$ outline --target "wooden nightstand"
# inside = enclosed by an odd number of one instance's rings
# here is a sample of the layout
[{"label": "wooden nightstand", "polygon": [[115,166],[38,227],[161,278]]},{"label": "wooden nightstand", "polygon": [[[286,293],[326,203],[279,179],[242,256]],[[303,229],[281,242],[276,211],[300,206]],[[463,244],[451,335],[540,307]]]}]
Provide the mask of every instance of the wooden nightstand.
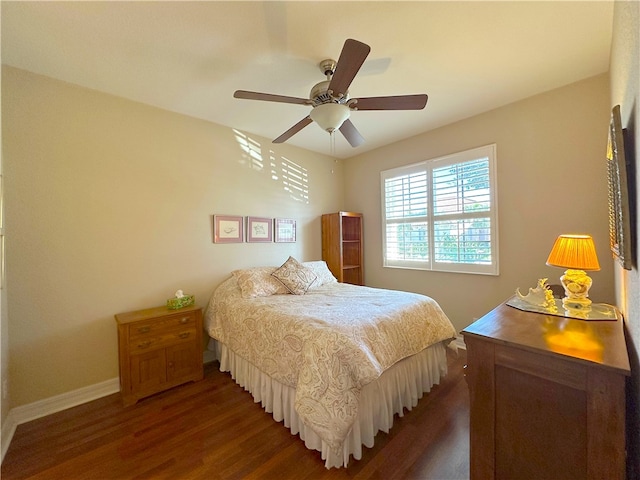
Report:
[{"label": "wooden nightstand", "polygon": [[507,479],[623,479],[625,475],[625,377],[631,373],[621,317],[612,321],[587,321],[524,311],[502,304],[462,331],[467,348],[468,367],[466,376],[470,393],[470,475],[472,480]]},{"label": "wooden nightstand", "polygon": [[124,405],[130,405],[145,397],[190,381],[197,381],[203,379],[202,311],[200,307],[192,306],[173,311],[165,307],[159,307],[123,313],[115,315],[118,328],[120,385]]}]

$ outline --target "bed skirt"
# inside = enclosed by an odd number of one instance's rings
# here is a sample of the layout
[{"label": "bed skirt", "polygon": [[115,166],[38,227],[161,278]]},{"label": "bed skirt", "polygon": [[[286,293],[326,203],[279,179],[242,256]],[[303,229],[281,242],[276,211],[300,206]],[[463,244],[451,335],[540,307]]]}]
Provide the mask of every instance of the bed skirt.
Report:
[{"label": "bed skirt", "polygon": [[320,451],[326,468],[347,466],[351,455],[357,460],[362,459],[362,446],[373,447],[375,437],[379,430],[388,433],[393,424],[394,413],[403,416],[403,409],[411,410],[422,396],[447,373],[446,347],[441,343],[433,345],[416,355],[402,360],[386,371],[376,380],[364,386],[361,392],[358,416],[344,444],[342,456],[336,455],[322,439],[311,429],[305,426],[299,418],[295,410],[295,389],[274,380],[249,362],[234,353],[223,344],[217,342],[212,339],[209,345],[209,350],[213,350],[220,363],[220,371],[229,372],[236,383],[252,394],[256,403],[260,402],[265,411],[271,414],[277,422],[282,422],[295,435],[299,435],[307,448]]}]

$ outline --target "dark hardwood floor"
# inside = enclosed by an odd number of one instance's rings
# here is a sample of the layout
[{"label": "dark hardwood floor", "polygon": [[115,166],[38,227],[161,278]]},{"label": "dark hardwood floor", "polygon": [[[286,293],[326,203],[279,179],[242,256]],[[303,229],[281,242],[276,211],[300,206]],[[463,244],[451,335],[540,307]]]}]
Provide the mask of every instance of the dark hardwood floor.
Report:
[{"label": "dark hardwood floor", "polygon": [[1,468],[1,479],[245,479],[396,479],[461,480],[469,478],[469,397],[463,374],[466,351],[448,353],[449,375],[423,397],[413,410],[396,419],[389,434],[378,432],[373,449],[364,449],[362,460],[350,460],[348,468],[326,470],[318,452],[306,449],[302,441],[255,404],[250,394],[234,383],[229,375],[218,371],[218,363],[205,365],[205,380],[184,385],[140,401],[135,406],[123,407],[118,393],[18,426]]}]

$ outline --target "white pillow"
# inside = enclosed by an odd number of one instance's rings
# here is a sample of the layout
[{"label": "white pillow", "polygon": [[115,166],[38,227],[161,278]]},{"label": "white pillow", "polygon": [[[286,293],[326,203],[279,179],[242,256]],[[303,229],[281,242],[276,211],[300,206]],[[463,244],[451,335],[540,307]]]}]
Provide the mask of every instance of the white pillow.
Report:
[{"label": "white pillow", "polygon": [[272,276],[278,280],[287,288],[290,293],[297,295],[304,295],[317,278],[313,270],[301,264],[294,258],[290,256],[286,262],[272,273]]},{"label": "white pillow", "polygon": [[325,261],[321,260],[322,261],[310,261],[301,263],[306,267],[310,268],[315,274],[317,278],[310,288],[316,288],[326,284],[333,283],[338,283],[336,278],[329,269]]},{"label": "white pillow", "polygon": [[249,298],[266,296],[270,296],[276,294],[288,294],[289,292],[282,283],[275,279],[271,274],[275,271],[277,267],[255,267],[247,269],[236,270],[231,273],[236,279],[243,298]]}]

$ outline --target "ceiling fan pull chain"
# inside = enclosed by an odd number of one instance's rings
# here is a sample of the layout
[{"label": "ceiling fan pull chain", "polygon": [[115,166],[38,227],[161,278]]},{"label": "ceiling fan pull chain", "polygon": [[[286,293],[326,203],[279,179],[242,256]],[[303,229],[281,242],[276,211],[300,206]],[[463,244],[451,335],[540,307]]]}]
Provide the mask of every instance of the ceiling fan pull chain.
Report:
[{"label": "ceiling fan pull chain", "polygon": [[330,138],[330,149],[331,155],[335,155],[335,130],[333,130],[329,132]]}]

